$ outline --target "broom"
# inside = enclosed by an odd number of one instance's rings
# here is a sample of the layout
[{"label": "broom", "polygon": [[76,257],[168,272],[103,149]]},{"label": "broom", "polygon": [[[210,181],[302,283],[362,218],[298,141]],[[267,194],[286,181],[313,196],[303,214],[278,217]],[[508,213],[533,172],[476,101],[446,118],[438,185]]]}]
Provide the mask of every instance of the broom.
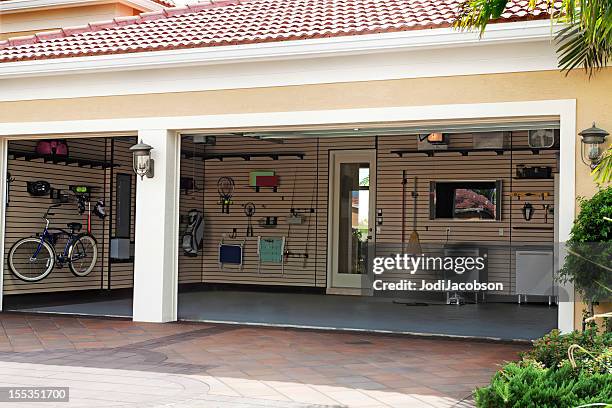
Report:
[{"label": "broom", "polygon": [[405,230],[406,202],[406,184],[407,186],[406,170],[402,170],[402,204],[401,213],[401,252],[403,253],[405,250]]},{"label": "broom", "polygon": [[[422,251],[420,244],[419,236],[416,230],[416,221],[417,199],[418,195],[417,190],[417,177],[415,177],[415,183],[413,192],[411,194],[414,199],[413,218],[413,230],[409,238],[408,247],[409,251],[405,252],[414,255],[420,255]],[[402,239],[402,251],[404,251],[405,241],[405,212],[406,194],[405,194],[407,182],[406,171],[403,169],[402,176],[402,229],[401,233]],[[393,300],[392,303],[408,306],[429,306],[429,304],[424,302],[419,302],[399,300]]]},{"label": "broom", "polygon": [[410,235],[408,243],[408,253],[414,255],[418,255],[422,254],[422,248],[421,248],[419,235],[416,229],[417,223],[417,206],[418,188],[418,179],[415,175],[414,180],[414,189],[412,193],[413,201],[413,230]]}]

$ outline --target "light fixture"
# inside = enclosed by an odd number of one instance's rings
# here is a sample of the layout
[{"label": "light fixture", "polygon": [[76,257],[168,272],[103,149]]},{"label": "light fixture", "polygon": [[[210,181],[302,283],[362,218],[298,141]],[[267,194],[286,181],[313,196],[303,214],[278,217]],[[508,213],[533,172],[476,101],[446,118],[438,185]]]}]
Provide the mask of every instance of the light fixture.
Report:
[{"label": "light fixture", "polygon": [[521,212],[522,210],[523,217],[526,221],[530,221],[532,218],[535,210],[532,204],[528,202],[526,202],[522,208]]},{"label": "light fixture", "polygon": [[447,144],[445,135],[442,133],[438,132],[434,132],[427,135],[427,141],[431,144]]},{"label": "light fixture", "polygon": [[594,121],[592,127],[584,130],[579,133],[582,139],[581,148],[581,160],[592,169],[596,167],[600,161],[603,153],[601,147],[601,145],[605,143],[606,138],[609,134],[608,132],[595,126],[595,122]]},{"label": "light fixture", "polygon": [[152,178],[154,174],[154,161],[151,157],[151,150],[153,149],[150,145],[146,144],[141,140],[139,143],[130,147],[130,151],[132,151],[133,155],[133,169],[136,174],[141,177],[141,181],[146,175],[148,178]]}]

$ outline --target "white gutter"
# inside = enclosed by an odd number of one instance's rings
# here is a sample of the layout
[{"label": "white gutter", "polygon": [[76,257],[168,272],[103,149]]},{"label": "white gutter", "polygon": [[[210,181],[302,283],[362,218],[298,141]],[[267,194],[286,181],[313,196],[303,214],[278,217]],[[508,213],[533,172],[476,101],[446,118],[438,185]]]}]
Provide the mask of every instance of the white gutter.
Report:
[{"label": "white gutter", "polygon": [[488,26],[486,34],[481,38],[474,32],[462,32],[449,28],[429,29],[380,34],[358,35],[306,40],[273,42],[241,45],[205,47],[186,49],[51,59],[0,63],[0,79],[49,75],[62,75],[80,73],[179,67],[194,65],[208,65],[247,62],[362,54],[423,49],[429,49],[499,43],[516,43],[548,40],[557,27],[553,28],[548,20],[492,24]]},{"label": "white gutter", "polygon": [[[111,3],[110,0],[6,0],[0,2],[0,15],[12,13],[32,11],[41,9],[56,8],[65,8],[77,6],[82,6]],[[112,1],[112,3],[122,3],[142,11],[147,11],[162,10],[164,6],[151,0],[119,0],[117,1]]]}]

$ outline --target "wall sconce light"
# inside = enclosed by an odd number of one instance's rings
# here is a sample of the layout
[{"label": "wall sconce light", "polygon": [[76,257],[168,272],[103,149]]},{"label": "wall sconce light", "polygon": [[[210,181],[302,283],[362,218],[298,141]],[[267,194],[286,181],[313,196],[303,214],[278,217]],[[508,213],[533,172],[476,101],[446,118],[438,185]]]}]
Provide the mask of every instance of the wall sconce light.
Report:
[{"label": "wall sconce light", "polygon": [[578,134],[582,137],[581,150],[581,158],[584,163],[592,169],[594,169],[601,160],[603,153],[601,147],[601,145],[605,143],[606,137],[610,134],[606,131],[596,127],[594,122],[591,128],[585,129]]},{"label": "wall sconce light", "polygon": [[150,145],[146,144],[141,140],[139,143],[130,147],[130,151],[132,151],[133,155],[133,169],[136,174],[141,177],[141,181],[146,175],[148,179],[149,178],[153,178],[154,174],[154,161],[151,157],[150,151],[153,149]]},{"label": "wall sconce light", "polygon": [[427,142],[431,144],[447,144],[445,134],[437,132],[433,132],[435,133],[430,133],[427,137]]}]

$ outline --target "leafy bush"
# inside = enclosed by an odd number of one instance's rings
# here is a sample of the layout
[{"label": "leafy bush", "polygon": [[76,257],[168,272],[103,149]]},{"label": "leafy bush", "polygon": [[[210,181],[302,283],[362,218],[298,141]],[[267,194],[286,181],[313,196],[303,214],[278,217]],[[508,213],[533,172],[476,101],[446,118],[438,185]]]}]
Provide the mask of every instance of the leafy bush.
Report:
[{"label": "leafy bush", "polygon": [[[598,373],[612,375],[612,348],[607,348],[599,354],[592,356],[590,355],[583,360],[579,366],[588,373],[593,374]],[[612,381],[612,377],[611,377],[610,381]]]},{"label": "leafy bush", "polygon": [[521,355],[524,359],[534,360],[542,364],[546,368],[556,368],[568,360],[568,350],[571,345],[576,344],[580,346],[594,354],[602,353],[606,348],[612,347],[612,333],[608,332],[607,333],[599,334],[596,327],[591,326],[582,332],[578,331],[563,335],[556,329],[534,342],[531,350]]},{"label": "leafy bush", "polygon": [[543,408],[572,407],[589,404],[602,403],[612,403],[612,382],[609,374],[591,374],[573,369],[569,363],[564,363],[558,368],[545,368],[535,362],[529,362],[522,364],[512,363],[508,364],[492,378],[491,384],[487,387],[478,389],[475,394],[475,398],[478,408],[493,408],[514,407],[518,408],[533,407]]},{"label": "leafy bush", "polygon": [[568,255],[565,259],[564,265],[559,274],[559,281],[564,282],[571,281],[584,300],[589,303],[589,311],[592,315],[592,303],[608,300],[612,294],[612,274],[607,268],[612,258],[612,222],[605,220],[612,217],[612,186],[600,190],[590,199],[580,198],[580,211],[573,225],[570,238],[567,242],[567,248]]},{"label": "leafy bush", "polygon": [[[531,350],[522,354],[522,361],[507,364],[494,375],[489,386],[475,390],[476,405],[481,408],[526,407],[576,407],[588,404],[612,404],[612,333],[608,332],[600,334],[593,323],[583,332],[576,331],[562,335],[557,329],[535,341]],[[567,349],[571,350],[571,362]]]}]

